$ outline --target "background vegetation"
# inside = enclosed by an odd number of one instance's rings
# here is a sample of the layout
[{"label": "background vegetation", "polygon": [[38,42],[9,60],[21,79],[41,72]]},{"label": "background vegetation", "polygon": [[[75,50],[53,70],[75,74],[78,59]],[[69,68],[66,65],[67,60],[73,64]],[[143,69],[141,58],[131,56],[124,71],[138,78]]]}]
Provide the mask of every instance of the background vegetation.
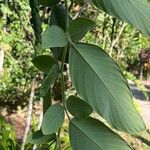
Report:
[{"label": "background vegetation", "polygon": [[[34,30],[43,30],[49,25],[50,21],[50,16],[49,9],[47,8],[40,7],[40,15],[42,22],[42,29],[34,29],[33,31],[32,25],[30,5],[28,0],[0,0],[0,51],[4,51],[4,60],[3,71],[0,77],[0,101],[1,113],[6,109],[10,114],[21,110],[26,110],[29,101],[32,83],[35,77],[37,81],[37,85],[35,89],[34,96],[34,102],[40,101],[40,97],[37,89],[40,87],[43,74],[39,73],[33,65],[31,61],[36,55],[41,54],[48,54],[51,52],[48,50],[44,50],[38,51],[38,43],[40,40],[36,42],[38,35],[34,35]],[[107,51],[118,63],[121,67],[127,77],[135,81],[135,80],[139,79],[139,72],[140,68],[139,59],[139,53],[142,48],[149,48],[150,40],[142,35],[140,31],[125,23],[103,12],[98,10],[94,7],[85,2],[75,6],[74,6],[70,17],[75,18],[78,16],[86,17],[90,18],[96,22],[96,26],[93,31],[88,32],[83,40],[85,42],[98,45]],[[0,124],[1,134],[3,133],[2,129],[7,128],[8,130],[7,134],[9,141],[5,143],[6,150],[9,148],[12,149],[19,149],[19,141],[16,142],[15,140],[13,128],[9,125],[4,124],[4,121],[1,117]],[[63,133],[61,136],[62,139],[63,149],[70,149],[69,142],[68,138],[66,136],[68,133],[64,124]],[[32,118],[32,130],[38,129],[38,121],[39,116],[34,114]],[[33,146],[33,144],[27,144],[25,149],[31,149]],[[73,91],[70,87],[70,82],[67,86],[69,93]],[[147,149],[149,148],[146,144],[142,144],[143,148]],[[150,137],[148,131],[142,136],[146,136]],[[130,144],[136,143],[134,139],[132,143],[132,137],[130,142]],[[61,100],[61,96],[55,100]],[[88,8],[89,11],[85,13]],[[60,92],[58,90],[57,94]]]}]

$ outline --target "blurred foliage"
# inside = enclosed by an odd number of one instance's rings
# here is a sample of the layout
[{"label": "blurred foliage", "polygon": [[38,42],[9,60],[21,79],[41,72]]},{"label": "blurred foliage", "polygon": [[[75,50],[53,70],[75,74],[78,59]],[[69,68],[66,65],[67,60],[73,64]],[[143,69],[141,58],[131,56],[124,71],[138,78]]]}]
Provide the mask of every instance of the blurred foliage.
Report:
[{"label": "blurred foliage", "polygon": [[137,111],[140,112],[142,111],[140,106],[137,100],[135,98],[134,100],[134,105]]},{"label": "blurred foliage", "polygon": [[34,69],[32,66],[31,59],[34,54],[32,43],[33,36],[32,33],[32,29],[30,25],[29,18],[30,14],[29,13],[29,6],[26,0],[24,1],[16,0],[14,1],[9,1],[9,3],[4,4],[1,0],[0,3],[0,29],[1,27],[0,34],[0,48],[4,50],[5,55],[4,64],[4,72],[2,76],[0,78],[0,106],[7,106],[12,108],[10,109],[16,109],[18,105],[22,106],[26,105],[29,93],[29,90],[31,79],[36,75],[33,73]]},{"label": "blurred foliage", "polygon": [[17,149],[17,144],[15,140],[15,135],[13,127],[9,124],[5,123],[3,118],[0,116],[0,149],[3,150],[17,150],[18,148]]}]

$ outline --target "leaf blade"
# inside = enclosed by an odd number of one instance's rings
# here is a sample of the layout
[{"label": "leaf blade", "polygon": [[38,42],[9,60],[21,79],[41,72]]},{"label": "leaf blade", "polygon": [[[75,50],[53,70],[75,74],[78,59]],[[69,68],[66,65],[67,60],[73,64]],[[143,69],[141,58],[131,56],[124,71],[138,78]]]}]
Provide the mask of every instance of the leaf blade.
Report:
[{"label": "leaf blade", "polygon": [[53,25],[49,27],[44,31],[42,38],[42,46],[45,50],[47,48],[60,47],[64,47],[67,43],[67,38],[64,31],[63,30],[63,29],[56,25]]},{"label": "leaf blade", "polygon": [[92,27],[96,24],[91,20],[86,18],[79,17],[81,18],[78,18],[74,20],[70,23],[69,30],[70,36],[72,40],[72,41],[76,42],[82,39],[89,30],[93,28]]},{"label": "leaf blade", "polygon": [[92,107],[87,103],[80,98],[78,97],[73,96],[69,96],[68,100],[67,101],[67,108],[71,115],[72,115],[77,118],[87,118],[93,111]]},{"label": "leaf blade", "polygon": [[61,126],[64,120],[64,111],[63,107],[59,104],[55,104],[49,107],[49,108],[44,115],[42,125],[42,133],[45,135],[51,134],[57,132],[58,130]]},{"label": "leaf blade", "polygon": [[55,64],[56,64],[56,62],[51,56],[47,55],[41,55],[39,56],[38,56],[32,60],[32,62],[37,69],[38,67],[38,69],[46,74],[48,73],[51,67]]},{"label": "leaf blade", "polygon": [[49,72],[45,78],[44,79],[41,86],[40,90],[40,94],[44,97],[48,92],[51,86],[58,76],[59,74],[59,66],[55,64],[55,65],[52,66]]},{"label": "leaf blade", "polygon": [[116,0],[92,0],[95,6],[105,11],[110,14],[119,18],[133,25],[137,28],[141,30],[144,34],[150,37],[150,27],[149,29],[150,23],[150,3],[148,1],[144,0],[122,0],[124,1]]},{"label": "leaf blade", "polygon": [[102,150],[106,149],[117,150],[131,150],[131,149],[123,139],[107,127],[101,122],[95,119],[91,118],[88,118],[86,119],[79,120],[75,119],[71,120],[71,121],[69,125],[70,141],[73,148],[73,150],[83,149],[90,150]]},{"label": "leaf blade", "polygon": [[126,80],[120,70],[117,64],[110,58],[108,54],[98,47],[93,45],[83,44],[75,44],[75,47],[72,47],[70,51],[70,56],[69,60],[70,68],[70,72],[71,78],[76,89],[79,94],[84,100],[90,104],[95,111],[105,119],[106,119],[108,123],[112,124],[116,129],[131,133],[135,133],[145,129],[145,126],[139,114],[135,109],[133,103],[132,97]]},{"label": "leaf blade", "polygon": [[56,139],[56,135],[55,134],[47,135],[43,135],[42,131],[41,130],[37,130],[39,131],[36,131],[28,136],[27,141],[27,143],[36,144],[46,144],[51,141]]}]

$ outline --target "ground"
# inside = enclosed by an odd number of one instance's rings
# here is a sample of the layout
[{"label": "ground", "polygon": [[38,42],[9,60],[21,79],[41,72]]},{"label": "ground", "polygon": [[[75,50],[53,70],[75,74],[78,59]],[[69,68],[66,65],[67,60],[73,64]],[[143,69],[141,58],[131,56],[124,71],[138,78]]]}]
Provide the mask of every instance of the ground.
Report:
[{"label": "ground", "polygon": [[144,121],[147,126],[147,128],[149,128],[150,130],[150,81],[142,81],[146,88],[147,88],[147,92],[149,96],[149,100],[145,100],[144,94],[139,90],[140,89],[136,87],[135,84],[132,84],[134,83],[129,81],[132,92],[134,96],[137,100],[141,108],[141,115]]}]

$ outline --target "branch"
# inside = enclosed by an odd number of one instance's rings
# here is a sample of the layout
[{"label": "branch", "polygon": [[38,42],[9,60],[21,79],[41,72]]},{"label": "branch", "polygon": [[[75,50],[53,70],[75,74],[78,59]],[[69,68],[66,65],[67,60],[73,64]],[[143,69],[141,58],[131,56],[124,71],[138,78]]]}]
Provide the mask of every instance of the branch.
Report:
[{"label": "branch", "polygon": [[116,38],[112,43],[110,49],[109,55],[112,56],[113,47],[114,47],[117,42],[118,42],[121,35],[124,30],[125,26],[126,28],[127,23],[124,22],[121,29],[120,30]]},{"label": "branch", "polygon": [[21,150],[24,150],[25,149],[25,145],[27,137],[30,127],[32,115],[33,103],[34,96],[35,90],[37,86],[37,84],[35,80],[35,78],[32,83],[32,85],[30,95],[28,107],[27,117],[26,122],[26,126],[24,135],[21,147]]}]

